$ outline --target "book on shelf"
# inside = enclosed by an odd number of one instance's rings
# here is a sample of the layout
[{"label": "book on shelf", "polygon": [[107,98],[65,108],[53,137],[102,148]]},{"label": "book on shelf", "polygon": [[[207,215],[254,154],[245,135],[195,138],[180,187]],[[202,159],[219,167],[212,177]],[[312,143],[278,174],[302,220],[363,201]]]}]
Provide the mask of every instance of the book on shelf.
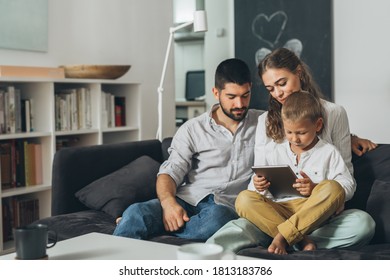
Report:
[{"label": "book on shelf", "polygon": [[115,96],[115,126],[119,127],[122,126],[126,126],[126,107],[125,103],[126,101],[125,97],[119,96]]},{"label": "book on shelf", "polygon": [[2,134],[6,133],[6,129],[5,114],[5,103],[4,105],[5,99],[5,91],[2,89],[0,89],[0,134]]},{"label": "book on shelf", "polygon": [[11,148],[11,143],[8,141],[4,142],[0,142],[0,159],[1,179],[1,186],[3,190],[8,189],[12,187],[12,158],[11,153],[12,155]]},{"label": "book on shelf", "polygon": [[26,132],[30,132],[34,130],[33,126],[32,107],[32,99],[23,99],[20,89],[13,86],[9,86],[5,88],[0,88],[0,134],[8,134]]},{"label": "book on shelf", "polygon": [[16,115],[15,108],[16,106],[15,89],[13,86],[9,86],[5,94],[5,104],[6,128],[6,132],[9,133],[15,133],[16,131]]},{"label": "book on shelf", "polygon": [[112,117],[114,116],[115,118],[115,112],[113,112],[114,108],[114,104],[112,103],[113,99],[111,93],[103,92],[102,93],[102,98],[101,102],[102,108],[102,127],[105,128],[110,128],[115,126],[114,121],[115,123],[115,119]]},{"label": "book on shelf", "polygon": [[102,116],[101,114],[102,126],[104,128],[108,128],[115,127],[126,126],[126,114],[125,97],[117,96],[111,93],[102,92],[101,107],[102,105]]},{"label": "book on shelf", "polygon": [[57,67],[46,67],[24,66],[18,66],[0,65],[0,77],[26,77],[55,78],[64,79],[65,77],[65,73],[63,68]]},{"label": "book on shelf", "polygon": [[56,151],[57,151],[62,148],[71,147],[78,143],[80,140],[81,139],[77,136],[64,136],[62,137],[57,137],[56,140]]},{"label": "book on shelf", "polygon": [[24,143],[24,150],[25,170],[25,186],[31,186],[35,185],[36,180],[35,175],[36,177],[35,168],[35,152],[34,143],[30,143],[26,140]]},{"label": "book on shelf", "polygon": [[39,143],[35,143],[33,144],[34,150],[34,166],[35,176],[35,180],[34,184],[37,185],[38,185],[43,183],[42,156],[42,145]]},{"label": "book on shelf", "polygon": [[3,237],[3,242],[5,242],[9,241],[13,239],[13,229],[14,225],[13,218],[12,212],[13,213],[11,198],[4,198],[2,201],[2,219],[3,233],[2,231]]},{"label": "book on shelf", "polygon": [[57,131],[64,131],[84,129],[88,129],[92,127],[91,122],[92,117],[91,114],[91,103],[90,92],[88,88],[80,87],[82,88],[70,89],[64,89],[56,92],[55,99],[55,122]]},{"label": "book on shelf", "polygon": [[16,150],[16,160],[15,158],[16,166],[16,185],[17,187],[21,187],[26,185],[25,170],[25,163],[24,156],[25,158],[24,144],[24,140],[20,139],[18,139],[15,144]]},{"label": "book on shelf", "polygon": [[21,100],[21,130],[24,132],[31,132],[33,131],[32,126],[31,107],[31,100],[29,99],[25,99]]},{"label": "book on shelf", "polygon": [[21,139],[10,139],[12,140],[1,141],[0,143],[1,185],[3,190],[11,188],[36,185],[43,183],[43,174],[42,151],[42,143],[30,143],[29,141]]},{"label": "book on shelf", "polygon": [[13,236],[12,229],[18,227],[24,226],[36,221],[39,220],[39,201],[37,198],[21,197],[8,197],[3,199],[2,204],[3,239],[3,242],[13,240]]}]

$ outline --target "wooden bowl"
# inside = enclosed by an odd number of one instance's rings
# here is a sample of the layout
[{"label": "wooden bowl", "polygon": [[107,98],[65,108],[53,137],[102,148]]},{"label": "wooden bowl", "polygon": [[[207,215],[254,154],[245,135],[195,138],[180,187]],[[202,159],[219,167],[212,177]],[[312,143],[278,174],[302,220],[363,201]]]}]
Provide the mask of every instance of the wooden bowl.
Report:
[{"label": "wooden bowl", "polygon": [[116,79],[122,76],[130,69],[131,65],[65,65],[60,67],[64,68],[65,76],[67,78],[73,78],[94,79]]}]

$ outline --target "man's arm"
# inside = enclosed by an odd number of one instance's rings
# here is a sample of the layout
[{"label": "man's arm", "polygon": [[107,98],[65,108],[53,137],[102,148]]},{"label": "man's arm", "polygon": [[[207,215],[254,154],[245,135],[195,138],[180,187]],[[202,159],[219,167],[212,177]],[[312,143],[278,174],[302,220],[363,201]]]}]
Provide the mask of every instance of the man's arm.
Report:
[{"label": "man's arm", "polygon": [[156,187],[157,195],[160,201],[163,211],[163,220],[164,226],[166,231],[172,232],[177,230],[184,226],[185,222],[189,221],[189,218],[185,210],[177,203],[175,195],[176,193],[176,184],[174,180],[170,176],[166,174],[160,174],[157,179],[157,185]]}]

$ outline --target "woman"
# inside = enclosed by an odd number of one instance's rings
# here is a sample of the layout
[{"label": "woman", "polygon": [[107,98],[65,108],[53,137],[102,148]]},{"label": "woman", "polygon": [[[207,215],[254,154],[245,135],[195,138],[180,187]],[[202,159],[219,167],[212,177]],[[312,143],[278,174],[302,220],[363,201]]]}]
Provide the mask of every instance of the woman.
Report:
[{"label": "woman", "polygon": [[[268,54],[258,66],[258,73],[264,85],[270,94],[269,99],[269,111],[259,117],[259,121],[257,129],[255,155],[255,164],[260,164],[258,157],[264,154],[263,148],[266,143],[273,141],[279,142],[284,139],[284,135],[280,111],[284,101],[291,93],[302,90],[306,91],[321,99],[322,94],[312,77],[307,65],[302,61],[290,50],[283,48],[279,48]],[[351,160],[351,148],[359,156],[366,152],[376,148],[377,145],[368,140],[359,138],[350,134],[347,115],[344,108],[340,106],[322,99],[322,102],[326,112],[326,120],[325,128],[321,136],[326,141],[336,146],[342,155],[352,174],[353,170]]]},{"label": "woman", "polygon": [[[260,116],[256,132],[255,157],[255,165],[264,163],[264,156],[266,152],[266,144],[272,141],[279,142],[284,141],[284,135],[281,117],[281,109],[284,101],[291,93],[302,90],[307,91],[318,97],[323,96],[314,81],[306,64],[299,59],[292,51],[281,47],[268,54],[258,66],[259,75],[270,94],[269,103],[269,111]],[[323,226],[310,234],[310,238],[316,243],[317,248],[335,248],[361,246],[368,243],[374,234],[375,224],[372,218],[364,211],[353,209],[344,211],[340,209],[339,213]],[[343,107],[322,99],[322,103],[325,109],[326,121],[324,129],[320,136],[321,138],[337,147],[350,171],[353,175],[353,167],[351,161],[351,149],[359,155],[376,147],[377,145],[368,140],[350,135],[348,120],[346,112]],[[227,249],[235,251],[245,247],[259,244],[266,248],[272,240],[266,235],[245,219],[240,218],[227,224],[211,237],[208,242],[221,244]],[[236,205],[236,208],[240,208],[240,213],[253,205]],[[248,188],[254,190],[254,186],[252,181]],[[261,177],[254,176],[253,180],[261,180]]]}]

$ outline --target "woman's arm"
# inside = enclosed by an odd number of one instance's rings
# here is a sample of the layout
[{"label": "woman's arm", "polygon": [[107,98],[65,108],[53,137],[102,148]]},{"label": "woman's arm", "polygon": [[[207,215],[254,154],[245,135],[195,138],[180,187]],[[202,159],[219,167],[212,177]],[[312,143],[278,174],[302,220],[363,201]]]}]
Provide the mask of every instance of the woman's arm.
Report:
[{"label": "woman's arm", "polygon": [[372,150],[376,148],[378,145],[370,140],[362,138],[359,138],[357,135],[351,134],[351,146],[352,150],[356,155],[360,156],[367,152]]},{"label": "woman's arm", "polygon": [[321,135],[321,138],[334,145],[340,153],[350,172],[353,174],[352,156],[351,149],[351,138],[350,134],[349,123],[347,114],[345,110],[342,106],[329,102],[325,101],[323,104],[326,112],[325,124],[325,128]]}]

